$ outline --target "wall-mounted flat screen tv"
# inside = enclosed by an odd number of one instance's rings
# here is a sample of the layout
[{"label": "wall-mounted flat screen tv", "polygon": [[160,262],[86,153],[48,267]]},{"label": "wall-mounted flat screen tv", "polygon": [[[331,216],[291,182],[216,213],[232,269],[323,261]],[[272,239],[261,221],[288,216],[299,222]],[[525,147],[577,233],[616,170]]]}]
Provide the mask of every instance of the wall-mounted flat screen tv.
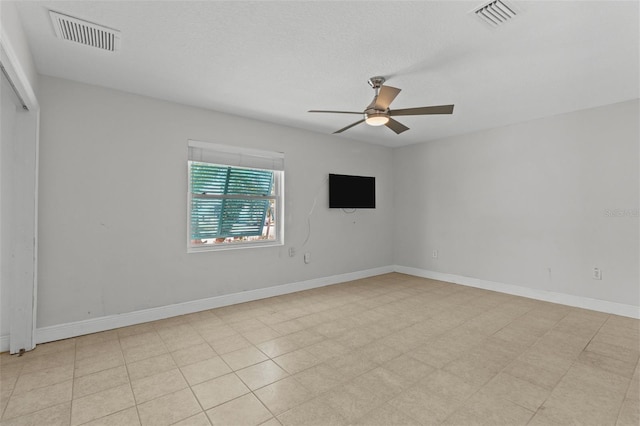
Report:
[{"label": "wall-mounted flat screen tv", "polygon": [[376,208],[375,187],[375,177],[356,176],[337,174],[329,174],[329,208]]}]

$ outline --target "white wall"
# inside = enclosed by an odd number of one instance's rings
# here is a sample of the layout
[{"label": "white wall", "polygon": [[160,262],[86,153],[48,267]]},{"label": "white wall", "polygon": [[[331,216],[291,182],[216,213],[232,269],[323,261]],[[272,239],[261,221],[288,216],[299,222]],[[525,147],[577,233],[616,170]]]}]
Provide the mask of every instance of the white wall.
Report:
[{"label": "white wall", "polygon": [[[636,306],[640,306],[639,245],[639,104],[636,100],[408,147],[394,149],[395,237],[395,264],[407,267],[587,298]],[[601,268],[603,275],[601,282],[591,277],[593,267]],[[432,257],[433,250],[438,250],[438,259]]]},{"label": "white wall", "polygon": [[3,84],[0,90],[1,105],[0,110],[1,115],[0,120],[0,197],[0,255],[0,300],[0,336],[9,336],[9,331],[11,306],[9,296],[10,292],[9,285],[13,271],[8,264],[11,248],[9,234],[11,226],[9,219],[12,215],[11,202],[13,197],[11,185],[13,172],[13,157],[14,124],[16,117],[16,110],[18,101],[3,74],[0,78]]},{"label": "white wall", "polygon": [[37,93],[38,85],[38,76],[35,64],[23,29],[21,23],[14,1],[0,1],[0,26],[2,37],[9,40],[12,51],[15,55],[18,62],[33,91]]},{"label": "white wall", "polygon": [[[38,328],[206,298],[396,264],[403,266],[625,304],[639,305],[638,227],[638,100],[394,150],[203,110],[50,77],[41,77],[39,97],[41,108]],[[286,152],[286,243],[284,247],[186,254],[186,242],[187,138]],[[349,214],[327,208],[327,176],[328,172],[373,175],[377,178],[378,208]],[[307,218],[316,198],[317,202],[311,218],[311,233],[307,247],[301,247],[307,236]],[[603,270],[603,281],[591,280],[591,270],[595,265]],[[305,251],[311,252],[312,263],[306,266],[301,257]],[[606,214],[616,209],[629,212],[618,218]],[[288,248],[294,246],[298,256],[289,259]],[[440,250],[438,260],[430,257],[434,249]]]},{"label": "white wall", "polygon": [[[10,349],[12,353],[23,349],[30,350],[35,346],[33,331],[37,232],[36,228],[38,125],[39,108],[36,96],[38,77],[31,53],[14,4],[10,2],[0,2],[0,54],[3,65],[2,88],[2,126],[0,150],[1,164],[0,207],[0,310],[0,350]],[[5,78],[6,73],[22,99],[19,101],[13,89]],[[22,107],[22,101],[28,108],[27,112]]]},{"label": "white wall", "polygon": [[37,112],[25,112],[3,74],[2,79],[2,104],[0,157],[1,159],[0,214],[0,281],[0,307],[2,311],[0,318],[0,334],[2,341],[10,334],[10,349],[13,354],[21,349],[30,350],[36,345],[33,339],[34,297],[36,278],[36,244],[37,232],[36,228],[37,192]]},{"label": "white wall", "polygon": [[[54,78],[42,76],[40,80],[41,127],[40,170],[38,328],[277,285],[392,265],[392,151],[388,148],[298,130]],[[187,145],[189,139],[285,152],[285,246],[186,254]],[[353,214],[328,209],[328,176],[329,172],[376,176],[378,209],[360,210]],[[317,196],[317,204],[311,217],[311,235],[305,248],[301,247],[307,235],[307,217]],[[305,266],[302,255],[306,251],[311,253],[311,263]],[[290,259],[287,249],[292,246],[297,249],[298,255]]]}]

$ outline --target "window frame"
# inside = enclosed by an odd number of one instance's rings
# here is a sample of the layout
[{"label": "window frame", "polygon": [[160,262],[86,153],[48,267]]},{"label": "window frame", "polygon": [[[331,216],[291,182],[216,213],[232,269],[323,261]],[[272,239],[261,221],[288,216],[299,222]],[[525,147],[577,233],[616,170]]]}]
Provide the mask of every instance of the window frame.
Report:
[{"label": "window frame", "polygon": [[[188,144],[189,152],[187,160],[187,224],[186,233],[187,253],[267,247],[284,246],[284,154],[279,152],[258,150],[241,147],[189,140]],[[242,241],[197,245],[192,243],[192,224],[191,220],[193,199],[191,166],[193,162],[210,164],[218,166],[259,170],[267,170],[273,172],[273,195],[260,198],[274,200],[275,210],[275,227],[274,231],[275,239],[265,240]],[[236,194],[232,195],[215,195],[210,198],[246,198]],[[271,158],[275,163],[282,163],[278,166],[267,166],[261,167],[255,166],[269,161]],[[192,148],[201,151],[207,159],[193,158],[198,155],[192,153]],[[218,157],[229,161],[209,161]]]}]

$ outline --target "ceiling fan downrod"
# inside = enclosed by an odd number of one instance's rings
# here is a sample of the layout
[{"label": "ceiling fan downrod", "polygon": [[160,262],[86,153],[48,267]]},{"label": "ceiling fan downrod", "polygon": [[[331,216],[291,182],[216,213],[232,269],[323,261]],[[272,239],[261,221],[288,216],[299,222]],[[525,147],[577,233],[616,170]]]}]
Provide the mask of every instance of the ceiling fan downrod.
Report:
[{"label": "ceiling fan downrod", "polygon": [[375,96],[377,97],[379,93],[380,88],[386,80],[384,77],[380,76],[374,76],[376,77],[372,77],[368,80],[368,84],[375,90]]}]

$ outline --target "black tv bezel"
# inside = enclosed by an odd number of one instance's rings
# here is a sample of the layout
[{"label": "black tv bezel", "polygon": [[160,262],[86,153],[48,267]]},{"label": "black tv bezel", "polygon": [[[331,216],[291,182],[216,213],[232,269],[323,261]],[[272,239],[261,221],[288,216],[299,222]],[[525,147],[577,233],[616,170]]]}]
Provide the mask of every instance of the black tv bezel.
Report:
[{"label": "black tv bezel", "polygon": [[[376,180],[375,176],[364,176],[333,173],[329,173],[329,208],[334,209],[376,209]],[[364,200],[352,197],[348,202],[343,200],[340,204],[336,198],[336,187],[337,181],[334,177],[351,179],[354,182],[363,182],[363,180],[367,180],[371,194],[371,195]]]}]

